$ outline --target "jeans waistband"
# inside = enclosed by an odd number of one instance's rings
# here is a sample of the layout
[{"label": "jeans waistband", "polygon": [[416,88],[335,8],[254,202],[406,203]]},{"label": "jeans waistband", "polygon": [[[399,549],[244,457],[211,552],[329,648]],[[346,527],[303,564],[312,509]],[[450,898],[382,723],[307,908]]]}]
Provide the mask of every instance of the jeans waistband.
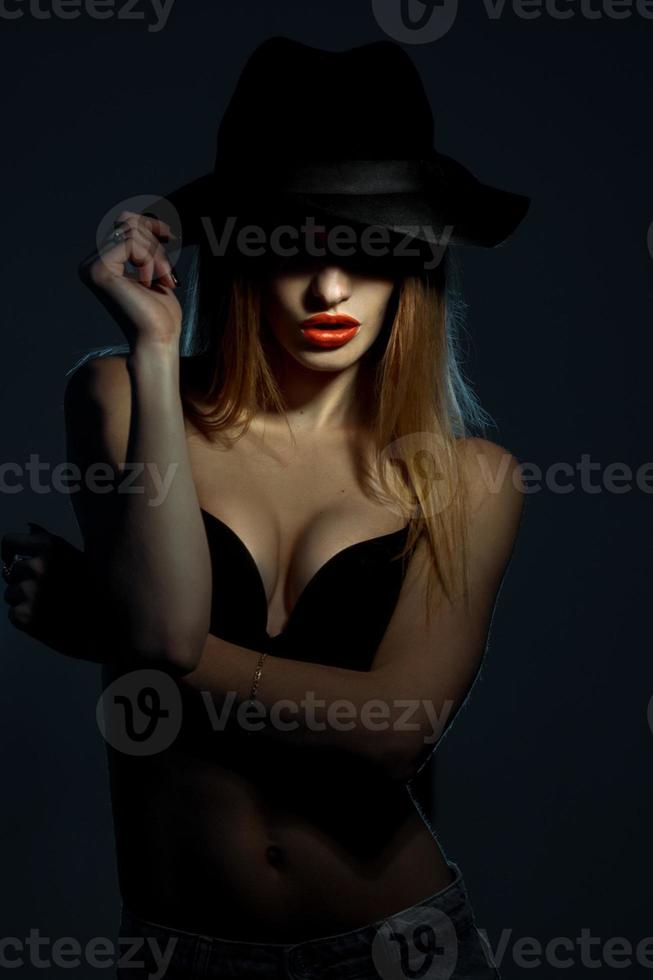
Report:
[{"label": "jeans waistband", "polygon": [[381,929],[401,931],[434,914],[445,920],[449,920],[457,933],[463,932],[474,923],[474,915],[460,867],[454,861],[446,861],[454,877],[447,886],[431,894],[412,906],[397,911],[386,917],[344,932],[319,936],[293,943],[280,943],[249,941],[229,939],[220,936],[193,932],[139,917],[122,902],[121,935],[146,934],[154,939],[165,940],[176,937],[178,948],[200,942],[223,947],[225,951],[236,955],[242,951],[250,955],[258,951],[271,954],[296,950],[308,950],[313,947],[328,948],[355,947],[359,942],[362,949],[369,949],[370,943]]}]

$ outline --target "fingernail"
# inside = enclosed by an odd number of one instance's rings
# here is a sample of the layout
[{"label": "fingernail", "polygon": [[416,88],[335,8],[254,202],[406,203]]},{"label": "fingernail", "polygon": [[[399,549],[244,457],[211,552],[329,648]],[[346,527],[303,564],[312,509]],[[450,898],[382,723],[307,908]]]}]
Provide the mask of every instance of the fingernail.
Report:
[{"label": "fingernail", "polygon": [[176,286],[180,286],[180,281],[177,276],[174,270],[173,271],[172,269],[170,274]]}]

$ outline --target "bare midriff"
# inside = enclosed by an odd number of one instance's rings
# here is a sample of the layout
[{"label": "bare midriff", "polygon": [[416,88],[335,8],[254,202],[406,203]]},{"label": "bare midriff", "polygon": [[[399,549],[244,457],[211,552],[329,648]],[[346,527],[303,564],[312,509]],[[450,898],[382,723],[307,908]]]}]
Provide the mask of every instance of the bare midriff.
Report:
[{"label": "bare midriff", "polygon": [[133,913],[149,921],[205,935],[254,942],[296,942],[362,927],[415,904],[451,883],[453,877],[440,848],[404,784],[391,780],[353,789],[353,782],[323,786],[331,805],[315,800],[321,814],[312,819],[285,802],[241,775],[208,761],[195,759],[175,750],[154,759],[125,759],[110,749],[119,878],[124,905]]}]

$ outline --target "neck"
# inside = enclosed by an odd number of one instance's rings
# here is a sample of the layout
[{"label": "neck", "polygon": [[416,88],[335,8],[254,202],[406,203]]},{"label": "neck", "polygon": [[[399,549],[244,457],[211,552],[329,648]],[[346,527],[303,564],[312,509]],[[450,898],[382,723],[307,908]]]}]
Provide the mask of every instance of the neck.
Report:
[{"label": "neck", "polygon": [[[310,369],[298,363],[281,348],[271,351],[270,363],[285,403],[287,421],[295,435],[311,435],[326,431],[343,432],[363,429],[366,424],[364,408],[367,385],[365,365],[360,361],[342,370],[330,371]],[[260,411],[258,415],[260,420],[272,425],[278,424],[286,427],[286,419],[279,417],[278,413]]]}]

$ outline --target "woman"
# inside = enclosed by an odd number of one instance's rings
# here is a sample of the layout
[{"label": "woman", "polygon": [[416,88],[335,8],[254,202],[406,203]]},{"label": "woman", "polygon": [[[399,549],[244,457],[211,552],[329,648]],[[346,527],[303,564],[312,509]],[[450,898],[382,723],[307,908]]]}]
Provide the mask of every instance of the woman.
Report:
[{"label": "woman", "polygon": [[[466,697],[481,665],[494,603],[513,548],[523,504],[516,461],[503,447],[469,434],[481,414],[459,371],[447,275],[448,251],[433,263],[433,244],[499,244],[526,213],[527,199],[481,185],[463,168],[432,150],[432,117],[420,81],[402,49],[385,42],[335,54],[274,38],[252,55],[221,125],[215,172],[167,196],[179,213],[184,242],[198,245],[185,322],[165,244],[176,241],[171,225],[155,213],[122,212],[114,235],[82,266],[83,279],[115,317],[127,339],[126,352],[88,359],[70,376],[65,401],[69,456],[85,475],[92,464],[108,464],[116,492],[96,492],[89,482],[72,498],[85,543],[79,562],[61,540],[43,535],[5,535],[10,619],[60,651],[104,663],[103,730],[107,739],[123,914],[120,936],[147,939],[117,976],[218,977],[495,977],[499,974],[477,926],[459,866],[446,858],[410,792],[414,780]],[[200,230],[205,213],[253,217],[267,247],[253,255],[239,243],[221,256]],[[362,236],[346,256],[341,249],[343,219],[354,238],[372,227],[388,231],[392,250],[372,256]],[[325,159],[325,122],[345,97],[347,110],[338,120],[338,156]],[[60,602],[75,589],[80,597],[74,618],[63,617]],[[280,256],[280,222],[299,248]],[[299,235],[314,212],[322,218],[309,243]],[[261,147],[282,149],[261,168]]]}]

